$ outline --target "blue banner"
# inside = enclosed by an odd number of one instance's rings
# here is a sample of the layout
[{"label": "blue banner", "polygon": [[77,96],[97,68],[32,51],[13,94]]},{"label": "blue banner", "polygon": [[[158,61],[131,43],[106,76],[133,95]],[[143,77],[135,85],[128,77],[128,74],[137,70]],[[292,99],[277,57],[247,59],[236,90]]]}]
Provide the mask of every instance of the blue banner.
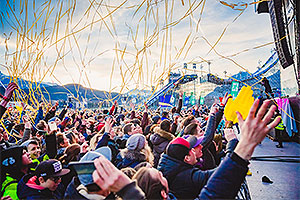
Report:
[{"label": "blue banner", "polygon": [[164,96],[160,96],[159,99],[159,105],[162,107],[172,107],[174,106],[170,103],[171,95],[162,95]]},{"label": "blue banner", "polygon": [[189,104],[189,100],[190,102],[189,97],[185,96],[183,104],[184,104],[184,106],[190,105]]}]

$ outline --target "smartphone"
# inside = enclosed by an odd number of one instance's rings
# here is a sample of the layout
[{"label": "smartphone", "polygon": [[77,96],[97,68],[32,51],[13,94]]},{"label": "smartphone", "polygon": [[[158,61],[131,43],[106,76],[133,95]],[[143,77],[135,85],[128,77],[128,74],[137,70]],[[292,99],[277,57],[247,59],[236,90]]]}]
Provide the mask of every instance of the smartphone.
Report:
[{"label": "smartphone", "polygon": [[94,161],[84,161],[82,162],[70,162],[69,165],[71,168],[72,166],[75,171],[76,171],[77,175],[84,174],[92,174],[96,169],[94,163]]},{"label": "smartphone", "polygon": [[50,131],[57,130],[57,126],[55,122],[53,121],[48,123]]}]

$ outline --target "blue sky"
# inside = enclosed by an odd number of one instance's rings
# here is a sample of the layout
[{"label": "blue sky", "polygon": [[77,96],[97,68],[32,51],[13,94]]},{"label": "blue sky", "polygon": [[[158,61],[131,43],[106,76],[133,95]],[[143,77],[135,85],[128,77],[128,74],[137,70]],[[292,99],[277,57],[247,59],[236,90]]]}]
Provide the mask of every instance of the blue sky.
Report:
[{"label": "blue sky", "polygon": [[[157,86],[161,78],[166,78],[169,70],[176,71],[183,68],[183,63],[189,63],[196,62],[198,70],[201,62],[204,71],[208,71],[208,64],[202,60],[211,61],[211,72],[222,77],[225,70],[231,75],[243,70],[231,61],[222,58],[213,51],[209,52],[211,48],[206,41],[213,45],[218,39],[226,27],[226,31],[214,49],[223,56],[229,56],[247,49],[252,49],[231,58],[240,65],[251,72],[256,71],[259,61],[265,62],[271,54],[270,49],[275,48],[273,44],[254,50],[252,48],[274,41],[268,14],[256,14],[253,6],[249,6],[235,22],[232,22],[241,12],[222,5],[218,0],[211,0],[206,2],[201,16],[201,11],[204,1],[182,1],[177,0],[161,1],[147,1],[137,10],[142,1],[129,0],[97,1],[91,6],[89,1],[61,0],[51,1],[50,5],[45,1],[40,0],[36,2],[34,10],[32,1],[15,1],[14,14],[21,23],[21,27],[15,30],[18,24],[5,0],[0,0],[1,19],[5,24],[0,26],[0,70],[6,74],[10,73],[17,74],[24,78],[65,84],[74,82],[97,89],[120,92],[135,88],[148,89],[152,85]],[[36,26],[28,32],[28,28],[36,21]],[[194,12],[181,20],[190,9]],[[114,10],[114,13],[104,19],[100,19]],[[11,33],[10,39],[5,42],[5,37]],[[28,2],[27,8],[18,5],[24,5]],[[45,16],[53,9],[48,18]],[[28,17],[24,17],[27,9]],[[236,1],[227,1],[228,4]],[[23,30],[26,23],[26,32]],[[170,28],[165,28],[168,23]],[[188,68],[193,68],[191,63]],[[245,1],[249,4],[253,1]],[[197,28],[200,16],[201,20]],[[14,6],[11,0],[10,5]],[[40,15],[40,19],[36,20]],[[10,23],[14,28],[10,27]]]}]

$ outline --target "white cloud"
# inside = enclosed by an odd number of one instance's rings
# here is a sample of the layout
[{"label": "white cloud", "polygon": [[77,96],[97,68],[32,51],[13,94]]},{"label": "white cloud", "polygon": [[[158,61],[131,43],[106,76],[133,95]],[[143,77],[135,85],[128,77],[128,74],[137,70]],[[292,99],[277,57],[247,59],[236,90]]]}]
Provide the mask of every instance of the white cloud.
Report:
[{"label": "white cloud", "polygon": [[[200,37],[205,36],[211,44],[215,43],[226,26],[230,24],[227,30],[215,49],[221,54],[226,56],[273,41],[271,29],[268,15],[258,15],[254,12],[252,7],[247,8],[243,14],[231,25],[232,20],[240,13],[215,1],[207,2],[202,17],[199,31],[195,32],[196,23],[200,15],[201,6],[194,10],[192,19],[187,17],[167,30],[162,29],[166,26],[165,17],[165,2],[161,1],[151,7],[151,12],[146,10],[146,4],[134,15],[137,7],[129,7],[137,4],[141,1],[129,1],[105,20],[108,29],[103,22],[99,21],[62,41],[55,45],[46,50],[44,55],[49,66],[57,64],[53,74],[64,84],[74,81],[89,87],[88,80],[94,89],[121,91],[122,83],[120,65],[124,74],[129,67],[133,73],[133,78],[130,82],[131,73],[127,73],[125,79],[129,89],[135,88],[137,83],[141,89],[150,84],[154,85],[159,83],[154,81],[163,73],[165,79],[167,74],[166,70],[171,63],[176,67],[180,66],[185,62],[189,62],[193,60],[201,61],[199,56],[211,61],[211,71],[220,75],[225,70],[232,74],[242,70],[230,61],[222,59],[212,51],[207,54],[211,47]],[[89,1],[77,1],[76,9],[71,24],[67,24],[67,16],[64,16],[60,22],[60,28],[58,32],[58,38],[64,37],[66,30],[75,31],[101,18],[93,6],[88,13],[84,14],[89,5]],[[253,73],[259,60],[265,61],[270,55],[269,51],[273,45],[269,45],[263,48],[242,53],[232,58]],[[170,17],[167,23],[178,21],[189,8],[187,0],[183,7],[180,1],[168,1],[168,10],[167,17],[173,16],[171,21]],[[123,1],[102,1],[102,5],[96,10],[104,17]],[[155,28],[156,12],[159,13],[159,34],[155,36]],[[190,33],[191,36],[180,57],[176,57]],[[57,49],[60,54],[69,53],[61,60],[57,60]],[[6,51],[0,41],[1,58]],[[47,76],[44,81],[55,81],[52,76]],[[171,3],[175,3],[173,12],[170,12]],[[148,45],[145,52],[141,51],[146,43]],[[60,50],[64,40],[66,43],[64,49]],[[122,52],[125,48],[126,52],[122,60]],[[53,23],[48,30],[53,30]],[[193,38],[194,44],[189,48]],[[56,20],[52,15],[51,22]],[[110,81],[113,66],[114,72]],[[106,8],[104,4],[112,6]],[[46,46],[51,45],[49,40]],[[78,27],[74,28],[77,23]]]}]

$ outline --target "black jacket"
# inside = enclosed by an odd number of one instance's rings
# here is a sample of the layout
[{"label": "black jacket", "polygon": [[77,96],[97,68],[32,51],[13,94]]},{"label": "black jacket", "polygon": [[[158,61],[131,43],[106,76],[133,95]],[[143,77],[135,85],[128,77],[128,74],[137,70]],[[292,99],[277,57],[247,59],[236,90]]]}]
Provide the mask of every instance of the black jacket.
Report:
[{"label": "black jacket", "polygon": [[160,156],[165,150],[170,141],[175,138],[171,133],[163,130],[159,127],[155,127],[154,130],[154,135],[153,133],[150,137],[150,140],[153,146],[154,163],[154,167],[157,167],[160,157]]},{"label": "black jacket", "polygon": [[21,199],[62,199],[62,185],[60,184],[56,190],[56,191],[53,192],[48,189],[44,189],[40,190],[32,188],[26,185],[29,180],[32,176],[33,175],[25,175],[18,184],[17,189],[17,194],[20,200]]},{"label": "black jacket", "polygon": [[181,161],[171,157],[165,154],[163,154],[159,162],[158,166],[158,170],[160,170],[168,181],[171,194],[172,193],[179,199],[193,199],[197,197],[201,190],[205,185],[213,172],[213,170],[202,171],[199,169]]},{"label": "black jacket", "polygon": [[80,185],[79,179],[75,176],[67,187],[64,195],[64,199],[88,199],[86,198],[78,192],[76,188]]}]

